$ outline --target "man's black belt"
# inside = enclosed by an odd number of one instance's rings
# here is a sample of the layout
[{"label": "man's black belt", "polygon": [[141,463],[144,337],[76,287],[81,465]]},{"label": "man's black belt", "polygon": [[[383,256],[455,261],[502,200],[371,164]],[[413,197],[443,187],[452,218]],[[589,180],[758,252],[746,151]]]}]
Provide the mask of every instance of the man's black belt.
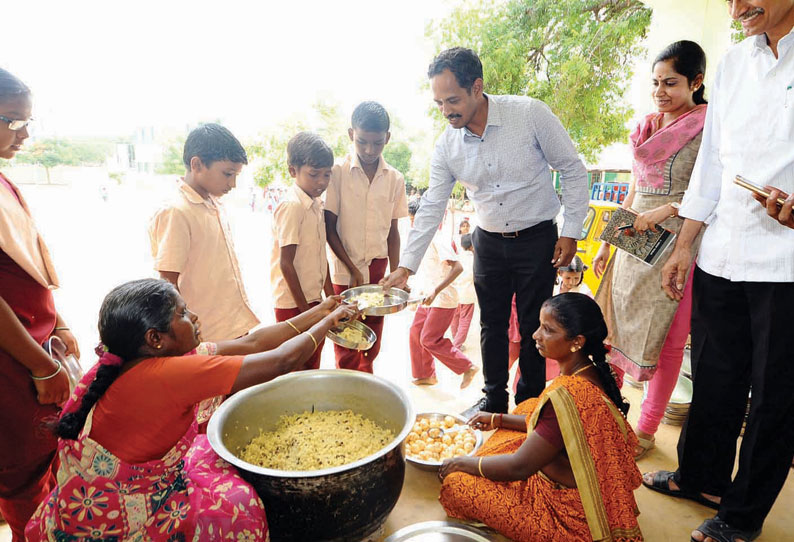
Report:
[{"label": "man's black belt", "polygon": [[521,230],[512,232],[492,232],[479,228],[485,233],[492,236],[510,239],[518,238],[518,237],[529,234],[537,230],[546,228],[554,224],[554,220],[546,220],[537,224]]}]

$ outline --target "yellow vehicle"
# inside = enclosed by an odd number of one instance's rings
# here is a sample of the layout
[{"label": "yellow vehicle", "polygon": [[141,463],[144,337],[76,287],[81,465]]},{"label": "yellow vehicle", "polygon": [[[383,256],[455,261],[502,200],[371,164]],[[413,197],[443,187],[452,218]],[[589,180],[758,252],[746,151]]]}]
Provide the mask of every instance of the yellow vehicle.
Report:
[{"label": "yellow vehicle", "polygon": [[[604,228],[610,219],[613,211],[618,208],[619,204],[606,201],[591,200],[583,226],[582,235],[577,247],[577,253],[588,268],[584,274],[584,282],[595,294],[600,283],[600,279],[596,278],[593,268],[593,261],[601,245],[599,238]],[[615,247],[610,249],[610,258],[614,253]]]}]

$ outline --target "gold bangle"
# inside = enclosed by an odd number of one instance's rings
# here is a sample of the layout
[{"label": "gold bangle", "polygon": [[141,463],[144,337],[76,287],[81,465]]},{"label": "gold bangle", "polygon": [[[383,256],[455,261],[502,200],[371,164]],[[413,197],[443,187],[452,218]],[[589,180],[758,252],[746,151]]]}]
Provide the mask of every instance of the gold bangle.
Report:
[{"label": "gold bangle", "polygon": [[314,344],[314,348],[312,352],[313,353],[317,350],[318,346],[318,343],[314,336],[309,332],[308,331],[304,331],[303,334],[305,334],[309,336]]},{"label": "gold bangle", "polygon": [[478,465],[478,470],[481,477],[485,478],[485,477],[482,470],[482,462],[484,458],[484,456],[482,456],[479,458]]},{"label": "gold bangle", "polygon": [[494,420],[496,413],[492,413],[491,420],[490,419],[490,424],[492,428],[495,428],[494,421]]},{"label": "gold bangle", "polygon": [[298,334],[302,333],[301,332],[291,321],[288,320],[284,322],[289,326]]},{"label": "gold bangle", "polygon": [[56,327],[52,330],[57,331],[66,330],[70,330],[70,328],[65,326],[60,326],[62,327]]}]

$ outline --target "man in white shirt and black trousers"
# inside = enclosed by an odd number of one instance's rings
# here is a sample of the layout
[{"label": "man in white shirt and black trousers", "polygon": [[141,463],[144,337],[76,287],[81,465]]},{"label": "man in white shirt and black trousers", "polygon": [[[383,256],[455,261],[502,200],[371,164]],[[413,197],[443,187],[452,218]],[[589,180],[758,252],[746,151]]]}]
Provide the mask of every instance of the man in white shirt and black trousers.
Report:
[{"label": "man in white shirt and black trousers", "polygon": [[[701,149],[678,215],[686,218],[672,254],[662,272],[662,286],[673,299],[680,299],[687,274],[689,245],[706,223],[693,280],[692,349],[694,388],[689,415],[678,442],[678,470],[644,474],[644,485],[663,493],[693,500],[719,510],[715,518],[708,519],[691,534],[694,541],[754,541],[788,475],[794,453],[794,355],[791,344],[794,298],[794,230],[789,228],[791,205],[769,216],[754,200],[751,192],[732,183],[737,174],[757,184],[774,186],[790,194],[794,188],[794,0],[728,0],[732,17],[740,21],[747,39],[732,47],[721,60],[710,96]],[[752,392],[750,412],[740,448],[738,473],[732,480],[737,440],[740,434],[750,388]]]},{"label": "man in white shirt and black trousers", "polygon": [[[435,102],[450,124],[437,141],[431,162],[430,180],[397,269],[382,282],[387,286],[404,286],[409,274],[415,272],[442,218],[455,182],[463,184],[477,212],[479,225],[472,235],[474,250],[474,285],[481,312],[481,343],[486,395],[475,407],[489,412],[506,412],[508,405],[508,329],[512,297],[515,292],[520,332],[522,337],[519,363],[521,372],[515,399],[517,403],[540,394],[545,387],[545,361],[536,349],[532,335],[538,327],[540,306],[552,293],[557,267],[568,265],[574,255],[588,206],[587,172],[567,132],[545,103],[528,97],[487,95],[483,93],[482,64],[473,50],[458,47],[441,52],[431,63],[428,71]],[[564,220],[559,240],[554,220],[561,208],[551,180],[550,166],[561,173]]]}]

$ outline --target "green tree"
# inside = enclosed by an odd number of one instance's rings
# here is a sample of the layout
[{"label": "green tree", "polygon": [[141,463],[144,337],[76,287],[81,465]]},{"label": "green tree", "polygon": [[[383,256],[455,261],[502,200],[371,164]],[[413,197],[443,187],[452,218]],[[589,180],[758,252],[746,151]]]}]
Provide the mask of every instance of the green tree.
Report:
[{"label": "green tree", "polygon": [[183,153],[185,137],[175,137],[164,144],[163,161],[156,169],[156,173],[170,175],[181,175],[185,173],[185,166],[183,162]]},{"label": "green tree", "polygon": [[254,180],[260,187],[265,187],[275,181],[291,184],[292,180],[288,172],[287,157],[287,145],[290,138],[300,131],[310,130],[320,135],[332,149],[335,157],[345,156],[349,150],[350,142],[347,131],[349,122],[342,113],[338,102],[328,99],[317,99],[308,114],[294,116],[278,124],[275,128],[264,133],[254,142],[246,147],[249,157],[255,164]]},{"label": "green tree", "polygon": [[[626,123],[633,113],[624,98],[634,60],[645,53],[639,44],[646,35],[652,11],[637,0],[468,0],[454,10],[450,16],[428,25],[427,34],[440,50],[455,46],[469,47],[478,52],[483,63],[485,90],[492,93],[526,95],[539,99],[548,104],[568,131],[580,153],[592,162],[604,147],[627,136]],[[433,109],[440,130],[443,126],[439,113]]]},{"label": "green tree", "polygon": [[287,156],[287,145],[290,138],[299,132],[309,128],[304,117],[295,117],[281,123],[271,130],[261,135],[258,140],[246,147],[247,154],[255,168],[254,179],[257,184],[263,188],[276,181],[280,181],[289,184],[293,183],[288,171]]},{"label": "green tree", "polygon": [[402,173],[408,185],[412,185],[412,175],[411,161],[413,153],[410,145],[403,141],[390,141],[384,149],[383,154],[384,159],[393,167]]},{"label": "green tree", "polygon": [[91,139],[87,140],[56,138],[47,138],[33,143],[17,155],[15,159],[17,163],[42,165],[45,169],[48,183],[51,183],[50,170],[54,166],[65,165],[75,166],[80,165],[102,165],[111,149],[112,142],[104,140]]}]

